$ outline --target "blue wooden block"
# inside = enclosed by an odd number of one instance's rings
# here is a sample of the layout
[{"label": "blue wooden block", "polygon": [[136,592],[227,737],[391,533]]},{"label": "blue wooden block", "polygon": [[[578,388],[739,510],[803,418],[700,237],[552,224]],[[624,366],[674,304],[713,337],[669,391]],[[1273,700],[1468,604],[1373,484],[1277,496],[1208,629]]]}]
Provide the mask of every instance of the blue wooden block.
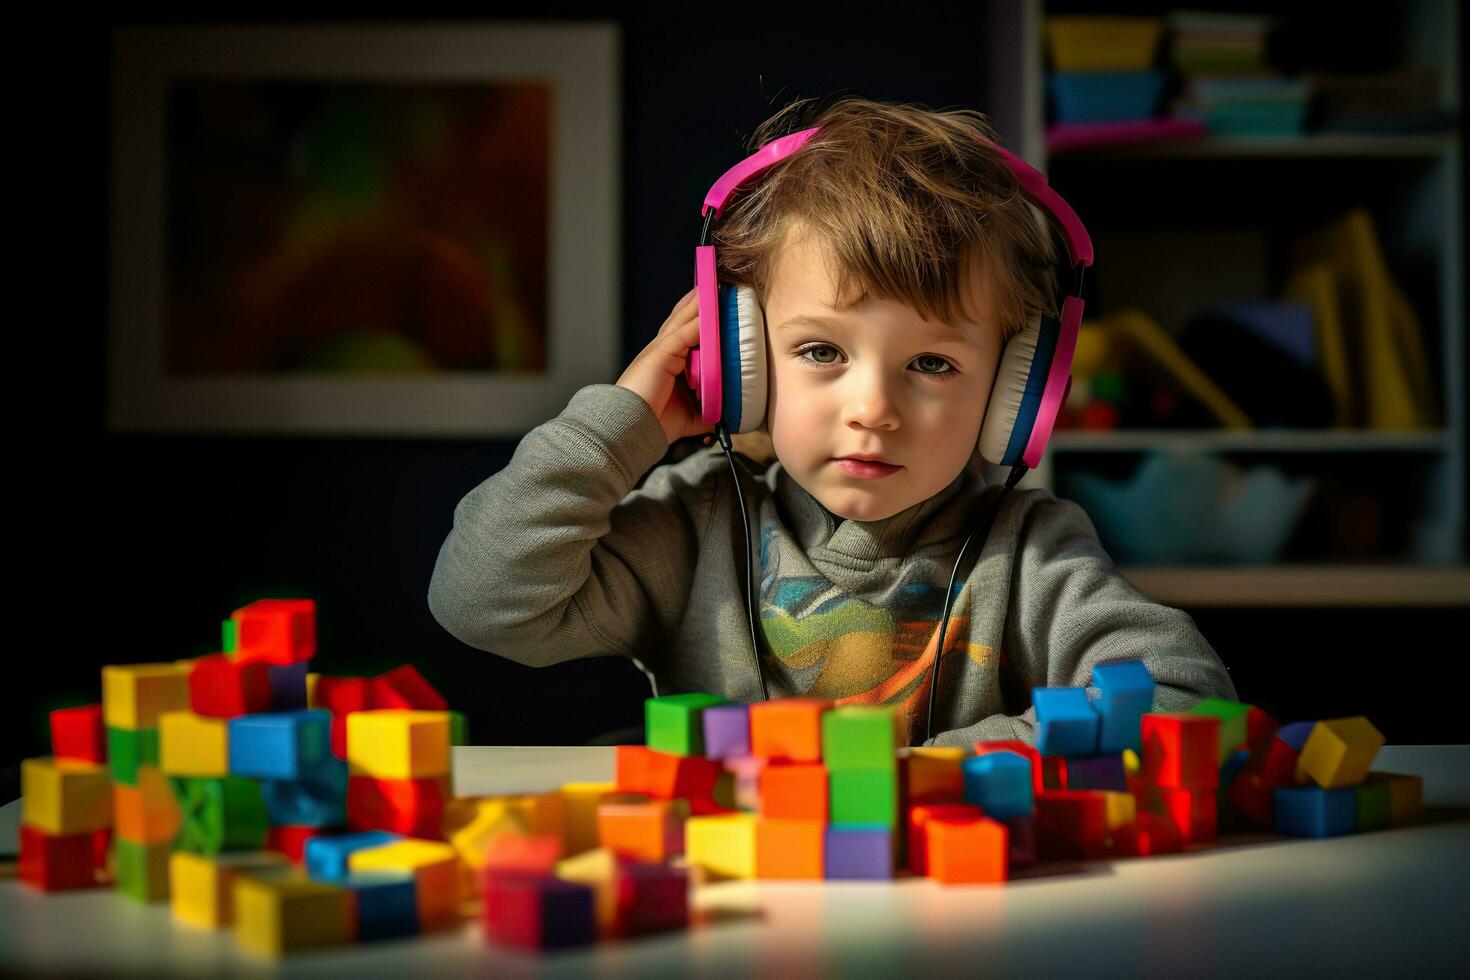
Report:
[{"label": "blue wooden block", "polygon": [[348,767],[346,761],[332,757],[329,761],[318,766],[310,779],[292,780],[259,780],[261,793],[264,798],[271,826],[295,826],[329,827],[346,824],[346,797],[348,781]]},{"label": "blue wooden block", "polygon": [[1032,690],[1038,734],[1037,747],[1042,756],[1065,755],[1096,755],[1100,718],[1087,698],[1085,689],[1080,687],[1039,687]]},{"label": "blue wooden block", "polygon": [[1141,660],[1095,665],[1092,676],[1093,684],[1100,690],[1100,697],[1093,708],[1101,717],[1097,753],[1112,753],[1130,749],[1141,753],[1141,716],[1151,711],[1155,692],[1155,681]]},{"label": "blue wooden block", "polygon": [[1274,796],[1274,821],[1276,832],[1290,836],[1320,838],[1348,834],[1356,832],[1357,808],[1356,787],[1326,789],[1316,786],[1303,786],[1276,790]]},{"label": "blue wooden block", "polygon": [[333,758],[330,748],[331,713],[323,708],[307,710],[243,715],[230,720],[228,736],[230,774],[260,779],[289,780],[312,778]]},{"label": "blue wooden block", "polygon": [[359,941],[419,934],[420,930],[415,876],[408,872],[378,871],[364,872],[351,872],[334,883],[350,889],[355,893],[357,910],[357,937]]},{"label": "blue wooden block", "polygon": [[962,763],[965,801],[981,807],[986,816],[999,820],[1029,815],[1034,812],[1033,779],[1030,760],[1018,753],[1007,751],[994,751],[965,759]]},{"label": "blue wooden block", "polygon": [[348,876],[348,857],[356,851],[391,843],[403,839],[401,835],[384,831],[364,831],[355,833],[330,836],[315,836],[307,839],[304,851],[304,863],[308,876],[314,879],[329,881],[337,881]]},{"label": "blue wooden block", "polygon": [[1275,738],[1279,739],[1300,753],[1316,722],[1314,721],[1296,721],[1283,726],[1275,732]]}]

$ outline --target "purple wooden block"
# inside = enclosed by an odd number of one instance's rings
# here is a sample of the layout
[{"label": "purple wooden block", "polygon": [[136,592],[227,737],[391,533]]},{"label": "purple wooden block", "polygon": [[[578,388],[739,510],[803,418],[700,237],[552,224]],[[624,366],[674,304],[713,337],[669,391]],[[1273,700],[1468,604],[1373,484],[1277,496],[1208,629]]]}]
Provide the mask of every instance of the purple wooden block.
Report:
[{"label": "purple wooden block", "polygon": [[890,879],[894,877],[893,830],[885,824],[850,824],[846,825],[829,825],[826,829],[824,847],[824,870],[826,879],[852,879],[871,880]]},{"label": "purple wooden block", "polygon": [[1091,789],[1127,792],[1126,773],[1121,753],[1110,753],[1105,755],[1067,757],[1067,789]]},{"label": "purple wooden block", "polygon": [[1001,821],[1008,829],[1008,840],[1009,846],[1008,863],[1010,868],[1026,867],[1037,863],[1035,820],[1033,814],[1008,818]]},{"label": "purple wooden block", "polygon": [[727,704],[707,707],[702,710],[704,749],[706,758],[721,759],[750,754],[748,706],[743,704]]},{"label": "purple wooden block", "polygon": [[300,661],[288,665],[276,666],[272,665],[267,669],[272,692],[272,711],[280,711],[307,708],[307,692],[306,679],[310,661]]}]

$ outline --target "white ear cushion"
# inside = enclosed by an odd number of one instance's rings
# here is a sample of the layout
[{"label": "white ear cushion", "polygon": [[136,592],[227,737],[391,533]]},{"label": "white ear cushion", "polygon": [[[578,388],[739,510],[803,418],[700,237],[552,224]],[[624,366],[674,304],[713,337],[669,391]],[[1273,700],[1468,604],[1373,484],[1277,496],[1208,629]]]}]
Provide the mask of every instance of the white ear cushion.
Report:
[{"label": "white ear cushion", "polygon": [[1041,319],[1038,315],[1028,326],[1009,340],[1002,355],[980,434],[979,447],[982,458],[999,466],[1007,451],[1021,407],[1041,331]]},{"label": "white ear cushion", "polygon": [[736,288],[736,304],[739,321],[739,356],[741,375],[741,419],[738,430],[742,433],[754,431],[764,424],[766,416],[767,383],[766,334],[764,316],[753,289],[744,285]]}]

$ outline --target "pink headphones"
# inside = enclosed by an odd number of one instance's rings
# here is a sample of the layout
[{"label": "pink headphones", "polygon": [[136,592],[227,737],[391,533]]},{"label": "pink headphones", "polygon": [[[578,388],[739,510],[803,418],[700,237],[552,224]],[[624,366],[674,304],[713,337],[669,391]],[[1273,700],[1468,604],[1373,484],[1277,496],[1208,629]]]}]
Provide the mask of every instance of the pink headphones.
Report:
[{"label": "pink headphones", "polygon": [[[1070,386],[1070,372],[1084,303],[1081,297],[1083,270],[1094,262],[1091,238],[1072,208],[1048,185],[1045,175],[998,145],[997,151],[1016,173],[1024,193],[1059,228],[1072,261],[1058,283],[1072,282],[1071,294],[1064,297],[1060,320],[1040,315],[1006,343],[978,441],[982,457],[992,463],[1006,466],[1021,462],[1033,469],[1041,459]],[[702,212],[705,221],[700,244],[696,247],[695,280],[700,321],[700,344],[690,350],[685,376],[699,404],[702,420],[732,433],[753,431],[766,421],[767,391],[764,314],[751,288],[718,283],[715,245],[708,244],[711,220],[720,218],[727,202],[746,181],[799,150],[821,127],[814,127],[773,140],[723,174],[707,192]]]}]

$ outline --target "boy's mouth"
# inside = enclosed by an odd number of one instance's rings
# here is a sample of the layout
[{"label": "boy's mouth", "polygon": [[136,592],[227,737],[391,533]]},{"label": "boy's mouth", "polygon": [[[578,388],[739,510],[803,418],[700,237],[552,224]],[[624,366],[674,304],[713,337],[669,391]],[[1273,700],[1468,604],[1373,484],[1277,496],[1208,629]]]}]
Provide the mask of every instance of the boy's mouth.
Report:
[{"label": "boy's mouth", "polygon": [[833,460],[837,467],[849,476],[865,479],[874,479],[890,475],[902,469],[901,465],[888,463],[876,458],[867,458],[851,456],[837,458]]}]

